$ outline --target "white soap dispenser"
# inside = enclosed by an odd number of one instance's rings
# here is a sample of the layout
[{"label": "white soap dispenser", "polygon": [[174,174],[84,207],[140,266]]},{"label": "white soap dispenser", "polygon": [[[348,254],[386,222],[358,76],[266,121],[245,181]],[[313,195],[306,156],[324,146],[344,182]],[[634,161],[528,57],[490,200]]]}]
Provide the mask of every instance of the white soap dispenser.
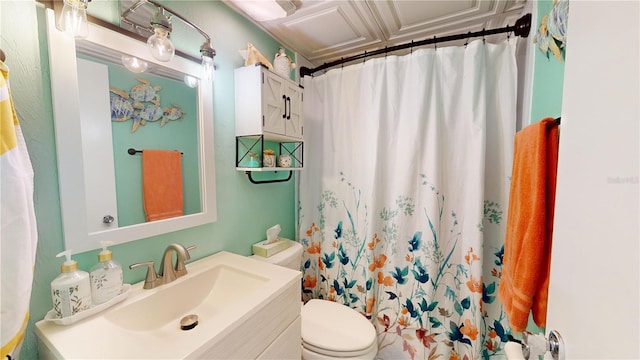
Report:
[{"label": "white soap dispenser", "polygon": [[74,315],[79,312],[89,309],[92,305],[90,282],[88,273],[78,269],[77,261],[71,259],[71,250],[66,250],[56,255],[56,257],[66,256],[66,260],[61,266],[61,273],[51,282],[52,300],[55,313],[62,318]]},{"label": "white soap dispenser", "polygon": [[103,249],[98,255],[99,262],[90,270],[92,300],[94,305],[103,303],[111,299],[120,294],[123,284],[123,273],[121,265],[116,261],[112,259],[112,252],[106,248],[113,242],[107,241],[100,241]]}]

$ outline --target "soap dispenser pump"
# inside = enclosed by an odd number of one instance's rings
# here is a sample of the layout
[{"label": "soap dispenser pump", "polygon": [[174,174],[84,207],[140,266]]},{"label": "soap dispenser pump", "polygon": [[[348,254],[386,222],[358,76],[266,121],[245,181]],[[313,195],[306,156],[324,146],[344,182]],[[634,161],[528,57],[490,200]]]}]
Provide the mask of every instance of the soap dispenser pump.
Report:
[{"label": "soap dispenser pump", "polygon": [[98,263],[90,270],[91,288],[92,299],[94,305],[100,304],[110,300],[120,294],[123,284],[123,273],[121,265],[113,259],[112,252],[106,248],[113,243],[109,241],[100,241],[103,250],[98,255]]},{"label": "soap dispenser pump", "polygon": [[89,309],[92,305],[91,291],[88,273],[78,269],[77,261],[71,259],[71,250],[66,250],[56,255],[56,257],[66,256],[66,260],[61,266],[61,274],[56,277],[51,283],[52,300],[54,309],[56,315],[62,318],[74,315],[79,312]]}]

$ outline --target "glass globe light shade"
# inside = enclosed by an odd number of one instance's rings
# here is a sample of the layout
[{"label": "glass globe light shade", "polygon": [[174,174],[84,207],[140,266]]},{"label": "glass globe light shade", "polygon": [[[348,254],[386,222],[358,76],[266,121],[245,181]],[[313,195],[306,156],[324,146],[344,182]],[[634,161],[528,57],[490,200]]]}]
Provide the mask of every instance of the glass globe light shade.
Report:
[{"label": "glass globe light shade", "polygon": [[209,37],[207,38],[200,48],[201,57],[202,61],[202,77],[208,81],[213,82],[215,77],[215,66],[213,60],[216,53],[211,45]]},{"label": "glass globe light shade", "polygon": [[215,73],[215,69],[213,61],[214,60],[210,57],[206,56],[202,56],[202,66],[203,78],[204,78],[209,81],[213,81],[214,79]]},{"label": "glass globe light shade", "polygon": [[88,23],[86,11],[87,5],[87,0],[64,0],[64,5],[58,21],[58,28],[62,31],[71,35],[79,39],[88,37]]},{"label": "glass globe light shade", "polygon": [[191,88],[195,88],[198,84],[198,79],[197,79],[194,77],[189,75],[185,75],[184,78],[184,82],[187,86]]},{"label": "glass globe light shade", "polygon": [[154,30],[154,34],[149,37],[146,44],[150,47],[150,51],[153,57],[160,61],[167,62],[171,60],[174,56],[175,52],[175,48],[172,42],[168,37],[167,31],[161,28],[156,27]]},{"label": "glass globe light shade", "polygon": [[122,55],[122,62],[125,67],[130,71],[134,73],[140,73],[145,72],[148,68],[148,63],[133,56],[126,55]]}]

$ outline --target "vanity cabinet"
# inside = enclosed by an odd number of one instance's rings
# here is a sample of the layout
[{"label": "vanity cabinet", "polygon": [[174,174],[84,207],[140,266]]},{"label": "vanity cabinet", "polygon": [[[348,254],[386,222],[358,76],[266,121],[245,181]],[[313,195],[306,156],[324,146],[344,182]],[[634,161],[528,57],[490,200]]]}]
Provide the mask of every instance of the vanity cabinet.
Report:
[{"label": "vanity cabinet", "polygon": [[235,69],[235,110],[236,136],[252,136],[263,135],[265,140],[284,142],[302,141],[304,133],[302,113],[303,91],[296,83],[275,73],[260,65],[248,66]]},{"label": "vanity cabinet", "polygon": [[[55,359],[297,359],[301,359],[301,272],[295,270],[224,251],[186,264],[187,273],[179,279],[150,290],[143,288],[144,281],[130,285],[122,302],[81,320],[68,318],[69,323],[65,326],[57,318],[46,318],[35,323],[35,333],[38,340],[39,358],[44,360]],[[185,315],[197,315],[199,320],[195,328],[183,329],[181,325]]]}]

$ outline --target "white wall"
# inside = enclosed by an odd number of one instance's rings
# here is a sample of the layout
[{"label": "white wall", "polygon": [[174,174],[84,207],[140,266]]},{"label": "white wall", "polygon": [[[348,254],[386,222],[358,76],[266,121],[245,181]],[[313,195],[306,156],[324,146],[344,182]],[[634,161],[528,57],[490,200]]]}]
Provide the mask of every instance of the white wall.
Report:
[{"label": "white wall", "polygon": [[638,172],[639,168],[640,76],[640,3],[636,1],[571,1],[570,5],[559,156],[558,178],[547,330],[557,329],[566,341],[567,359],[640,359],[639,232],[639,197]]}]

